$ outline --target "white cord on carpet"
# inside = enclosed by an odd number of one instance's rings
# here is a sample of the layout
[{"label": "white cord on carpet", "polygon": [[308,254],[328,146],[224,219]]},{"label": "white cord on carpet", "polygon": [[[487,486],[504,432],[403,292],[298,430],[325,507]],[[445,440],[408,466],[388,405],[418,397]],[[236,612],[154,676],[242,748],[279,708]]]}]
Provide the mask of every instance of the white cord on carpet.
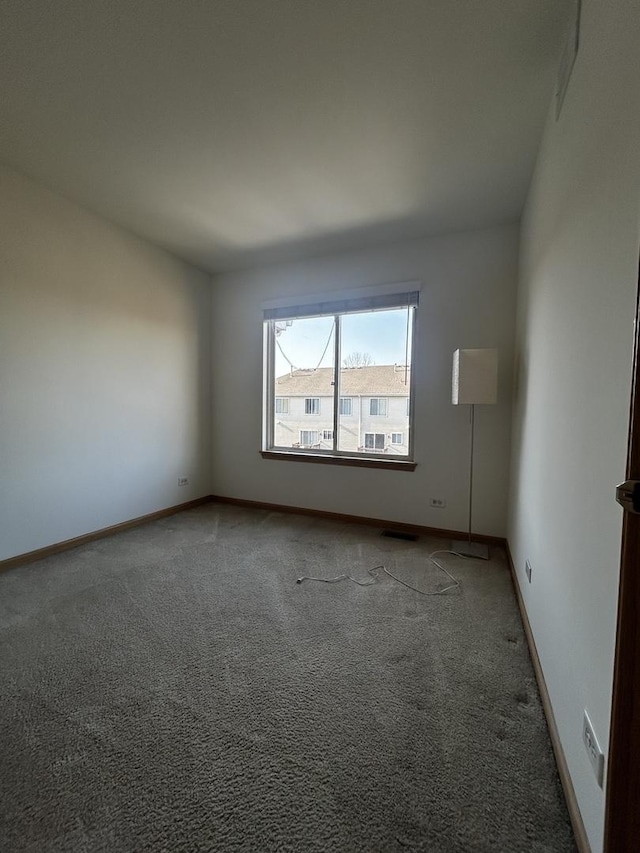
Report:
[{"label": "white cord on carpet", "polygon": [[372,579],[365,581],[360,581],[347,574],[342,574],[332,578],[323,578],[307,576],[299,577],[296,582],[299,584],[306,580],[328,583],[336,583],[345,580],[349,580],[360,586],[368,586],[377,582],[379,575],[378,569],[386,570],[383,565],[379,565],[367,571],[371,578]]},{"label": "white cord on carpet", "polygon": [[438,591],[425,591],[413,586],[392,573],[382,563],[368,570],[371,579],[366,581],[360,581],[345,573],[331,578],[324,578],[308,576],[298,577],[297,583],[301,583],[306,580],[327,583],[335,583],[348,580],[360,586],[368,586],[377,582],[380,569],[394,580],[407,588],[420,594],[428,596],[441,595],[449,591],[460,587],[460,583],[438,560],[434,559],[436,554],[451,554],[466,559],[466,555],[450,550],[443,549],[432,552],[427,558],[454,582],[448,586]]}]

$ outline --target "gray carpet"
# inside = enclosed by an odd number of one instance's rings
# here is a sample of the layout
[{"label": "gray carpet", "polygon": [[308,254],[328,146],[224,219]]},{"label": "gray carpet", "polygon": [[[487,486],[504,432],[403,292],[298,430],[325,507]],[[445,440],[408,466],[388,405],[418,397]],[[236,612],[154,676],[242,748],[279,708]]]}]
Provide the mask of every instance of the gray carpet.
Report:
[{"label": "gray carpet", "polygon": [[15,851],[399,851],[495,851],[537,853],[575,849],[505,559],[496,549],[489,564],[444,557],[462,583],[461,591],[441,597],[424,598],[385,577],[372,587],[295,582],[300,574],[335,575],[347,569],[362,579],[378,561],[414,584],[436,589],[444,578],[424,560],[431,549],[448,544],[433,539],[410,543],[382,538],[373,528],[210,504],[0,575],[0,799],[0,851]]}]

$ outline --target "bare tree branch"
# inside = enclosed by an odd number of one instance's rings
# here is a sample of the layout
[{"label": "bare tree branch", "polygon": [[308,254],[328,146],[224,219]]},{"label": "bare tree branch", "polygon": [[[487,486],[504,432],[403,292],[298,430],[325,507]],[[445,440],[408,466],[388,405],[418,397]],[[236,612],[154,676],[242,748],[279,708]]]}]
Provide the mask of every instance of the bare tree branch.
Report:
[{"label": "bare tree branch", "polygon": [[343,366],[346,368],[354,368],[370,366],[374,363],[370,353],[354,351],[348,355],[343,359]]}]

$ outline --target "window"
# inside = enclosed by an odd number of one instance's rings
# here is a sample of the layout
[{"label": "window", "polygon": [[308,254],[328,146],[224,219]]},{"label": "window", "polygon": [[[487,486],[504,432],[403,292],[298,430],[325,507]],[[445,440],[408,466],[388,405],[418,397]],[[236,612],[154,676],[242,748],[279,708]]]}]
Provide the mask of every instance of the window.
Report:
[{"label": "window", "polygon": [[[409,408],[413,392],[412,358],[418,291],[394,286],[318,297],[311,303],[264,308],[265,376],[263,423],[263,451],[284,451],[291,448],[314,456],[363,457],[384,454],[377,462],[391,465],[412,460],[413,448]],[[371,419],[386,418],[384,427],[373,426]],[[305,428],[310,422],[315,428]]]},{"label": "window", "polygon": [[300,445],[303,447],[308,447],[318,444],[318,430],[300,430]]},{"label": "window", "polygon": [[365,449],[372,450],[377,452],[385,450],[385,433],[365,433]]},{"label": "window", "polygon": [[387,416],[387,398],[371,398],[370,401],[369,414],[373,416]]}]

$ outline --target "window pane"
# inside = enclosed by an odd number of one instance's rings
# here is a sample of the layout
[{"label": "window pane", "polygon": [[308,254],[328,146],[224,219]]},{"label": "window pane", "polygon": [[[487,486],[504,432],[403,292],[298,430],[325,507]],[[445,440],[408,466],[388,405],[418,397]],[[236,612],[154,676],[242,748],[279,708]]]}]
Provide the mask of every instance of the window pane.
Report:
[{"label": "window pane", "polygon": [[340,414],[345,415],[352,416],[352,398],[344,397],[340,397]]},{"label": "window pane", "polygon": [[[411,375],[411,339],[414,308],[346,314],[341,317],[341,338],[340,395],[338,449],[345,452],[360,452],[407,456],[409,452],[409,402]],[[348,415],[343,403],[346,398],[353,402]],[[392,439],[400,437],[399,443]]]},{"label": "window pane", "polygon": [[365,438],[364,447],[366,451],[375,452],[386,451],[385,434],[383,433],[365,433]]},{"label": "window pane", "polygon": [[[274,379],[270,394],[273,417],[272,435],[274,447],[313,451],[333,449],[333,439],[325,440],[325,431],[333,431],[335,338],[334,337],[334,317],[319,317],[280,321],[272,321]],[[279,400],[285,401],[284,409]]]},{"label": "window pane", "polygon": [[369,411],[370,415],[375,416],[387,416],[387,398],[371,398],[369,406]]},{"label": "window pane", "polygon": [[318,431],[316,430],[300,430],[300,446],[306,448],[313,448],[319,446]]}]

